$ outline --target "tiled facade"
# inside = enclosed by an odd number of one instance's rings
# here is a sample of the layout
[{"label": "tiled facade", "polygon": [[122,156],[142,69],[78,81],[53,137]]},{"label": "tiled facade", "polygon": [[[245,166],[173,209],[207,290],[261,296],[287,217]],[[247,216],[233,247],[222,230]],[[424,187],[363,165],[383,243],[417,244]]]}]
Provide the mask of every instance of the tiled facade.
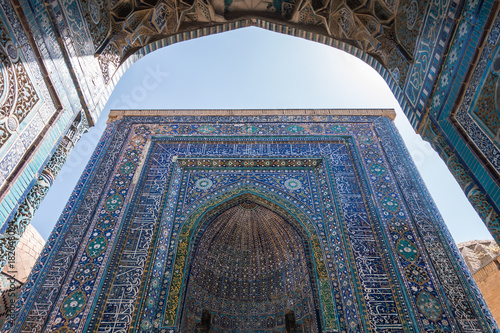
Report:
[{"label": "tiled facade", "polygon": [[496,260],[491,262],[473,275],[476,282],[495,319],[498,323],[500,320],[500,301],[498,297],[500,290],[500,286],[499,282],[500,278],[500,263]]},{"label": "tiled facade", "polygon": [[246,110],[212,111],[113,111],[104,134],[20,296],[11,320],[2,328],[3,332],[124,332],[184,332],[208,328],[202,321],[204,311],[214,332],[284,332],[290,312],[295,317],[294,330],[305,332],[494,332],[498,329],[476,286],[422,182],[390,118],[395,114],[390,110],[259,110],[259,117]]}]

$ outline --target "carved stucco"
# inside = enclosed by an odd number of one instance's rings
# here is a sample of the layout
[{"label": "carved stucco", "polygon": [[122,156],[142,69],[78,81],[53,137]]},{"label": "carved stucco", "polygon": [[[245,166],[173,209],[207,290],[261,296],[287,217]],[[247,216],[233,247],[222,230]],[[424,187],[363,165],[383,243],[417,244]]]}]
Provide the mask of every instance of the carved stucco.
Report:
[{"label": "carved stucco", "polygon": [[309,0],[281,0],[267,1],[245,0],[224,1],[220,0],[139,1],[121,0],[108,3],[86,0],[81,2],[85,19],[91,35],[94,47],[97,53],[105,54],[119,52],[120,63],[137,50],[154,41],[182,32],[205,26],[216,25],[245,17],[259,17],[274,22],[281,22],[343,41],[356,47],[377,59],[387,68],[398,68],[403,79],[407,70],[415,55],[417,38],[421,28],[428,1],[369,1],[365,0],[351,1]]}]

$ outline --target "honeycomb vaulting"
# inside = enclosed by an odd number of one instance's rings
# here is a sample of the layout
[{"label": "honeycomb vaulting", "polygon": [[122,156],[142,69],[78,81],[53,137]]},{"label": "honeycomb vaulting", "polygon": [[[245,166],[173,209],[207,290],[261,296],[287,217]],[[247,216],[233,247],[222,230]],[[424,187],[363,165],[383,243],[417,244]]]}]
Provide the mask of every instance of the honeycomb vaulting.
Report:
[{"label": "honeycomb vaulting", "polygon": [[[220,328],[225,329],[239,328],[246,330],[260,327],[277,328],[284,325],[284,317],[286,310],[292,310],[301,319],[312,316],[313,303],[308,271],[303,247],[299,236],[289,223],[275,213],[253,202],[244,202],[220,214],[210,225],[201,238],[193,264],[188,293],[188,312],[202,313],[196,310],[209,310]],[[265,322],[250,316],[261,315],[265,313]]]}]

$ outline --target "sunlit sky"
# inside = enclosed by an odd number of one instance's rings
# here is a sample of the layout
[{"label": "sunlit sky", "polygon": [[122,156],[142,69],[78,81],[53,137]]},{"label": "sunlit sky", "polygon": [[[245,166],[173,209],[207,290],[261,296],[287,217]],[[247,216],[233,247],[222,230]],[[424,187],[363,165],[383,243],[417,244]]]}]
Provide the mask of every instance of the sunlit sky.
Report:
[{"label": "sunlit sky", "polygon": [[443,162],[426,142],[416,135],[385,82],[377,72],[360,60],[337,49],[291,36],[283,35],[257,28],[246,28],[178,43],[154,52],[138,61],[122,77],[110,98],[96,126],[83,136],[70,155],[66,164],[31,222],[46,240],[47,239],[106,125],[109,109],[257,109],[290,108],[394,108],[398,114],[395,122],[427,186],[456,242],[492,238]]}]

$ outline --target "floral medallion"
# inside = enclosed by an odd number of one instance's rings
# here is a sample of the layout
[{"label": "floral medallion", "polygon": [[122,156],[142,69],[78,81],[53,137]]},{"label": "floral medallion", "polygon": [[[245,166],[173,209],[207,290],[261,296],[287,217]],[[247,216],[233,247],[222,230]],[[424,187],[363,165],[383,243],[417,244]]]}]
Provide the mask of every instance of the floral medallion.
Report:
[{"label": "floral medallion", "polygon": [[389,225],[389,229],[395,232],[402,234],[402,235],[410,230],[407,224],[402,220],[398,218],[394,218],[390,220]]},{"label": "floral medallion", "polygon": [[397,242],[397,252],[406,260],[410,262],[414,262],[418,257],[418,250],[412,242],[405,238],[403,238]]},{"label": "floral medallion", "polygon": [[81,290],[77,290],[72,293],[66,297],[61,306],[61,312],[64,318],[69,319],[73,318],[80,313],[83,309],[86,303],[86,296]]},{"label": "floral medallion", "polygon": [[302,184],[299,180],[291,178],[285,181],[285,187],[289,190],[298,190],[302,188]]},{"label": "floral medallion", "polygon": [[105,237],[101,235],[99,236],[98,236],[92,240],[90,242],[87,247],[86,251],[88,256],[92,258],[94,258],[100,255],[106,249],[107,245],[107,241]]},{"label": "floral medallion", "polygon": [[100,217],[96,224],[96,228],[97,228],[103,231],[107,230],[111,228],[115,225],[116,221],[116,218],[110,215],[105,215],[107,216]]},{"label": "floral medallion", "polygon": [[421,291],[417,297],[417,306],[422,314],[428,319],[432,321],[438,321],[442,316],[443,311],[438,299],[426,291]]},{"label": "floral medallion", "polygon": [[305,130],[304,129],[304,128],[300,126],[295,125],[291,125],[286,128],[287,131],[291,133],[299,133]]}]

